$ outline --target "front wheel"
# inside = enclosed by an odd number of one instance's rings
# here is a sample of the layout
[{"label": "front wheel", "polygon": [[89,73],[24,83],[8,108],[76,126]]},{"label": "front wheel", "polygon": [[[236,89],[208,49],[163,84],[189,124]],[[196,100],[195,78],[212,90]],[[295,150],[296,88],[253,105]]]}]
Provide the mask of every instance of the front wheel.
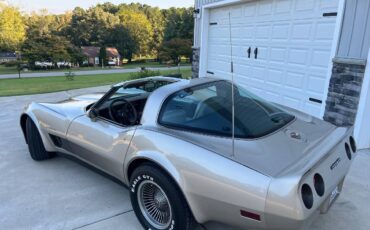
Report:
[{"label": "front wheel", "polygon": [[41,161],[49,159],[53,156],[52,153],[46,151],[42,139],[38,130],[36,126],[33,121],[29,118],[28,118],[26,122],[26,134],[28,142],[28,146],[30,154],[33,160],[37,161]]},{"label": "front wheel", "polygon": [[189,230],[194,229],[195,223],[194,219],[185,199],[180,191],[168,175],[164,173],[153,165],[149,164],[144,164],[136,169],[131,176],[130,185],[130,192],[131,202],[136,215],[142,225],[145,229],[158,230]]}]

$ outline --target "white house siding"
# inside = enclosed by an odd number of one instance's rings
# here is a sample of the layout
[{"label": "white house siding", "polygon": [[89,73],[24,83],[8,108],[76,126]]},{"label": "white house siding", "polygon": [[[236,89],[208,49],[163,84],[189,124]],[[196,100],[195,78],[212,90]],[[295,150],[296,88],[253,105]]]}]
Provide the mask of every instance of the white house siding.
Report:
[{"label": "white house siding", "polygon": [[344,21],[342,27],[342,31],[337,56],[341,58],[367,59],[369,49],[370,45],[370,0],[347,0],[344,15]]},{"label": "white house siding", "polygon": [[[196,17],[195,22],[194,40],[194,46],[195,48],[199,48],[200,44],[200,32],[201,34],[200,27],[200,17]],[[195,3],[195,9],[199,9],[200,11],[199,15],[200,13],[201,15],[201,10],[202,6],[213,3],[223,1],[221,0],[196,0]],[[200,14],[199,16],[201,16]]]}]

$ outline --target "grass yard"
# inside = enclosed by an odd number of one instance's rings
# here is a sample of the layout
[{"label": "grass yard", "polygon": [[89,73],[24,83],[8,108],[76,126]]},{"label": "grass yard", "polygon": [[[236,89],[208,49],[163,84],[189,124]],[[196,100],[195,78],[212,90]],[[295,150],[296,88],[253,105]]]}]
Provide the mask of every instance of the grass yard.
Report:
[{"label": "grass yard", "polygon": [[[25,95],[46,93],[62,91],[74,89],[86,88],[113,84],[128,80],[132,78],[132,73],[121,73],[119,74],[88,75],[84,76],[75,76],[74,80],[70,81],[66,80],[66,77],[50,77],[36,78],[14,79],[0,79],[0,96],[8,96]],[[192,73],[190,69],[182,70],[181,71],[183,78],[190,78]],[[179,72],[176,70],[167,70],[159,72],[163,75],[173,74]]]},{"label": "grass yard", "polygon": [[17,68],[15,67],[7,67],[4,65],[0,65],[0,74],[14,74],[18,73]]},{"label": "grass yard", "polygon": [[[134,62],[129,64],[127,63],[119,67],[104,67],[104,69],[133,69],[143,67],[152,68],[169,67],[169,65],[165,64],[161,64],[158,62],[153,62],[147,61],[149,62]],[[0,65],[0,75],[3,74],[18,74],[18,72],[17,67],[7,67],[3,65]],[[66,69],[52,69],[48,70],[30,70],[26,72],[22,71],[22,73],[35,73],[56,72],[67,72],[70,70]],[[101,70],[103,68],[98,66],[96,67],[88,67],[72,68],[71,70],[75,72],[80,71]],[[191,66],[191,63],[182,62],[180,66]]]}]

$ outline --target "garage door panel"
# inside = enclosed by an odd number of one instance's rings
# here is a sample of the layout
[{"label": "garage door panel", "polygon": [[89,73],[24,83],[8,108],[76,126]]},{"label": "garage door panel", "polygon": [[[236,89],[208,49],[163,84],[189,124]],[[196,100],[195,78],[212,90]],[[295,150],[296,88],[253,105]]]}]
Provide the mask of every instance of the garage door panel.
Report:
[{"label": "garage door panel", "polygon": [[254,32],[256,40],[257,39],[262,40],[266,40],[270,39],[271,33],[271,26],[268,24],[259,24],[261,25],[257,25]]},{"label": "garage door panel", "polygon": [[275,4],[275,14],[278,14],[279,16],[283,14],[287,14],[289,15],[291,11],[292,7],[292,5],[294,1],[288,0],[280,0],[282,1],[277,1]]},{"label": "garage door panel", "polygon": [[330,20],[330,22],[327,20],[320,20],[322,21],[318,21],[316,25],[315,36],[315,40],[318,41],[327,41],[332,42],[333,37],[335,28],[333,25],[335,22],[335,20]]},{"label": "garage door panel", "polygon": [[321,104],[310,102],[306,102],[304,105],[305,111],[306,113],[311,114],[320,114],[321,108]]},{"label": "garage door panel", "polygon": [[301,23],[296,23],[292,25],[291,35],[290,38],[291,40],[304,41],[308,41],[312,40],[312,32],[313,22],[299,22]]},{"label": "garage door panel", "polygon": [[329,9],[327,10],[337,9],[338,7],[338,0],[320,0],[319,3],[320,1],[319,5],[320,9],[326,10]]},{"label": "garage door panel", "polygon": [[328,64],[329,60],[330,62],[330,57],[331,53],[330,50],[313,50],[312,52],[311,61],[311,65],[314,67],[321,67],[325,69],[326,71]]},{"label": "garage door panel", "polygon": [[272,29],[272,33],[271,37],[273,41],[274,40],[280,42],[282,40],[288,40],[289,38],[290,28],[290,24],[286,23],[282,24],[277,24],[273,25]]},{"label": "garage door panel", "polygon": [[[215,27],[223,28],[210,32],[210,43],[208,59],[210,71],[218,74],[230,72],[231,52],[227,50],[227,46],[218,45],[224,42],[230,45],[229,23],[231,26],[231,31],[235,77],[237,81],[246,85],[248,89],[266,99],[298,109],[316,116],[320,114],[321,104],[310,101],[310,97],[315,99],[323,100],[326,80],[331,54],[331,50],[336,21],[336,17],[323,17],[323,12],[337,12],[339,0],[261,0],[248,2],[237,5],[225,7],[216,11],[211,10],[211,19],[219,23]],[[258,58],[255,60],[254,51],[258,47]],[[251,55],[248,59],[248,50],[251,46]],[[228,20],[229,11],[231,16],[231,21]],[[221,34],[215,39],[216,34]],[[223,57],[226,61],[222,62]]]},{"label": "garage door panel", "polygon": [[286,72],[280,69],[274,69],[270,68],[267,72],[268,72],[268,76],[266,82],[267,84],[271,83],[276,86],[279,86],[279,89],[275,89],[277,90],[280,90],[280,86],[281,88],[282,84],[284,84],[285,73]]},{"label": "garage door panel", "polygon": [[311,12],[315,10],[315,0],[306,0],[302,1],[295,1],[295,10],[298,11],[302,12],[303,11],[309,11]]},{"label": "garage door panel", "polygon": [[324,78],[321,76],[311,76],[309,77],[308,86],[308,90],[314,93],[316,93],[316,96],[322,95],[322,93],[325,89],[325,78]]},{"label": "garage door panel", "polygon": [[272,15],[273,13],[273,2],[269,1],[262,1],[260,2],[259,2],[257,10],[257,16],[261,16]]},{"label": "garage door panel", "polygon": [[298,99],[294,97],[290,97],[284,96],[283,99],[284,105],[285,105],[291,108],[299,110],[302,110],[304,106],[302,105],[301,100]]},{"label": "garage door panel", "polygon": [[305,79],[305,75],[303,73],[299,72],[287,72],[286,79],[286,86],[288,86],[294,89],[299,89],[299,90],[303,88],[304,86]]},{"label": "garage door panel", "polygon": [[272,62],[279,64],[279,65],[284,64],[285,60],[286,62],[286,57],[288,52],[287,48],[281,47],[271,47],[270,51],[270,55],[269,60]]},{"label": "garage door panel", "polygon": [[241,6],[241,8],[243,8],[244,12],[244,16],[247,20],[249,18],[250,20],[254,20],[255,15],[256,17],[257,6],[256,2],[249,2],[251,3],[247,3]]},{"label": "garage door panel", "polygon": [[288,62],[295,65],[305,66],[307,63],[308,58],[309,54],[309,50],[305,49],[302,48],[302,49],[293,48],[288,50]]}]

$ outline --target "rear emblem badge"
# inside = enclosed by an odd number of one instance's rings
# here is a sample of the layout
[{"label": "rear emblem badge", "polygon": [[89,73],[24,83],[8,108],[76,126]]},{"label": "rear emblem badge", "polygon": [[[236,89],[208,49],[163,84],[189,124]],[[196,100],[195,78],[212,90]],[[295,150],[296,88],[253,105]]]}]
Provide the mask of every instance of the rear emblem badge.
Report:
[{"label": "rear emblem badge", "polygon": [[301,134],[297,132],[291,132],[290,135],[290,137],[298,140],[301,140],[302,138]]},{"label": "rear emblem badge", "polygon": [[338,166],[341,161],[341,158],[339,158],[331,165],[330,169],[333,170]]},{"label": "rear emblem badge", "polygon": [[306,137],[305,134],[299,131],[287,129],[286,131],[285,129],[285,134],[290,138],[296,141],[306,143],[308,142]]}]

